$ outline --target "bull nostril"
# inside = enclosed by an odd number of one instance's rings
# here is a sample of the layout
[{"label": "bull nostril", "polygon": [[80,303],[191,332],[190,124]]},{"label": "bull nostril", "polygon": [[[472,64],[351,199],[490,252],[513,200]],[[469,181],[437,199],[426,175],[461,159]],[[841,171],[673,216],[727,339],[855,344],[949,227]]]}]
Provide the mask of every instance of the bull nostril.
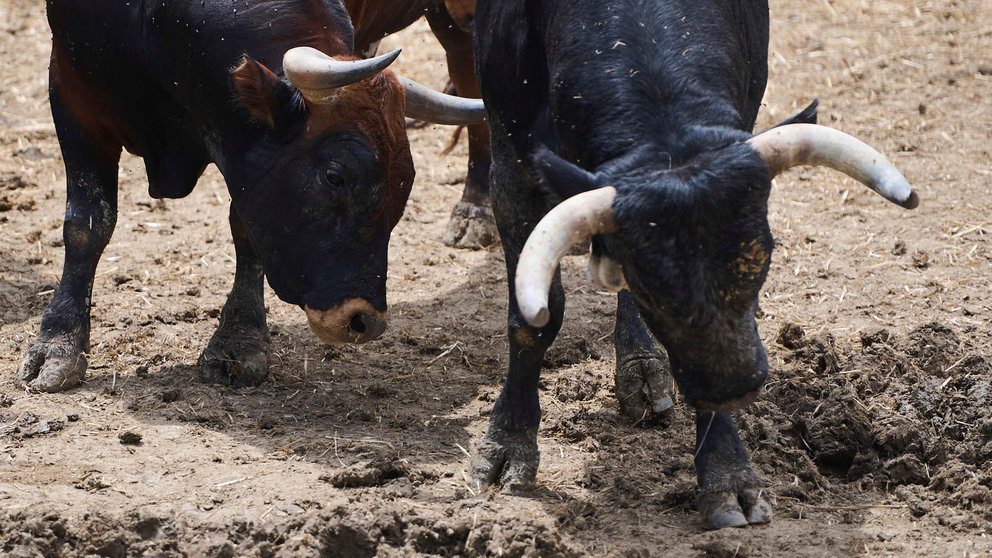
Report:
[{"label": "bull nostril", "polygon": [[364,334],[366,331],[366,314],[362,313],[358,313],[353,316],[350,321],[350,329],[355,332],[359,334]]}]

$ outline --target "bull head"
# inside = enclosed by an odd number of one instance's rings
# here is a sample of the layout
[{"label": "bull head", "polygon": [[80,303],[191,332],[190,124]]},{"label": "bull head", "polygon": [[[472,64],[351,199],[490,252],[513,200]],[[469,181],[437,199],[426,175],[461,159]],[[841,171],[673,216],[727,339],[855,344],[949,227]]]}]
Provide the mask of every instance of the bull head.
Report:
[{"label": "bull head", "polygon": [[[904,177],[883,155],[854,137],[830,128],[813,124],[793,124],[774,128],[752,137],[747,143],[760,154],[768,167],[770,178],[791,167],[803,165],[828,166],[851,176],[892,202],[908,209],[918,207],[919,199]],[[531,234],[521,254],[515,284],[519,306],[527,322],[536,327],[544,326],[548,321],[547,297],[552,279],[561,259],[571,246],[594,235],[614,232],[618,229],[613,217],[613,204],[617,191],[612,185],[574,195],[554,208],[540,221]],[[615,291],[626,286],[617,262],[595,257],[590,259],[589,277],[598,283]]]},{"label": "bull head", "polygon": [[878,152],[852,137],[828,128],[807,124],[784,125],[699,157],[681,168],[653,170],[636,164],[628,172],[618,163],[598,174],[589,173],[545,151],[537,153],[534,170],[552,189],[563,195],[582,190],[550,211],[535,227],[520,255],[515,280],[517,304],[524,318],[536,328],[549,322],[548,293],[561,257],[576,242],[601,233],[615,233],[606,243],[611,254],[623,260],[623,268],[616,260],[594,256],[590,259],[589,276],[600,284],[618,291],[628,283],[651,330],[668,350],[673,374],[688,402],[702,410],[731,411],[752,401],[767,376],[767,361],[754,321],[758,292],[767,274],[773,244],[767,225],[767,199],[771,178],[789,167],[805,164],[827,165],[854,177],[889,200],[909,209],[918,206],[918,198],[901,174]]},{"label": "bull head", "polygon": [[228,176],[235,210],[260,258],[270,285],[282,300],[302,307],[315,334],[327,343],[362,343],[378,337],[386,328],[385,277],[389,234],[401,216],[415,175],[402,115],[444,124],[475,124],[486,118],[482,101],[441,94],[384,70],[400,55],[398,51],[366,60],[333,58],[311,47],[295,47],[284,54],[283,62],[284,79],[247,55],[231,73],[236,98],[260,125],[260,135],[235,154],[243,164],[230,166]]},{"label": "bull head", "polygon": [[[310,47],[297,47],[289,50],[284,56],[283,66],[287,79],[300,90],[306,100],[316,104],[331,104],[339,88],[376,75],[390,65],[400,55],[401,49],[372,58],[360,60],[338,60]],[[457,97],[437,92],[405,77],[397,76],[406,96],[405,113],[408,117],[439,124],[458,125],[479,124],[487,118],[482,100]]]}]

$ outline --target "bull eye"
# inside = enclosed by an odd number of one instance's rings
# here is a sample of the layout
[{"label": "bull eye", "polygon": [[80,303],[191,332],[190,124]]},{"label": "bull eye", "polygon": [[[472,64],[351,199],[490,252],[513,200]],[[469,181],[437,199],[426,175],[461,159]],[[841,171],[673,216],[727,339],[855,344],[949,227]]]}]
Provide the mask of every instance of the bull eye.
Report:
[{"label": "bull eye", "polygon": [[344,182],[344,178],[340,169],[336,166],[331,166],[326,169],[324,179],[329,186],[337,188],[342,186]]}]

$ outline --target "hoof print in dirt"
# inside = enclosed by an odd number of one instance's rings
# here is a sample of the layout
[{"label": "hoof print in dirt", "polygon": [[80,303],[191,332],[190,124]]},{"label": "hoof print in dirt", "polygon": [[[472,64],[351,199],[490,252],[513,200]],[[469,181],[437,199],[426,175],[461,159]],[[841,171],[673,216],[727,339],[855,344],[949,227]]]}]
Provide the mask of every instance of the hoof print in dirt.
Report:
[{"label": "hoof print in dirt", "polygon": [[397,459],[377,459],[367,464],[351,466],[331,474],[321,476],[320,480],[328,483],[337,488],[375,487],[383,485],[394,479],[411,476],[410,467],[405,463]]},{"label": "hoof print in dirt", "polygon": [[460,201],[453,210],[445,233],[442,239],[445,245],[456,248],[473,249],[487,248],[499,242],[499,237],[492,210],[488,205],[478,205]]},{"label": "hoof print in dirt", "polygon": [[262,383],[268,375],[268,343],[219,339],[215,336],[198,359],[198,378],[201,382],[239,387],[256,386]]},{"label": "hoof print in dirt", "polygon": [[46,419],[42,419],[30,411],[21,414],[17,419],[0,429],[0,435],[21,439],[25,439],[58,432],[65,428],[65,423],[59,419],[52,418]]},{"label": "hoof print in dirt", "polygon": [[533,488],[540,459],[537,443],[537,429],[528,429],[521,432],[509,433],[491,427],[485,438],[476,445],[475,452],[471,460],[471,476],[479,487],[499,485],[503,493],[514,493],[527,491]]},{"label": "hoof print in dirt", "polygon": [[35,341],[30,346],[27,354],[18,371],[18,379],[28,390],[47,392],[57,392],[65,390],[80,384],[84,378],[88,363],[85,352],[69,345],[52,341]]}]

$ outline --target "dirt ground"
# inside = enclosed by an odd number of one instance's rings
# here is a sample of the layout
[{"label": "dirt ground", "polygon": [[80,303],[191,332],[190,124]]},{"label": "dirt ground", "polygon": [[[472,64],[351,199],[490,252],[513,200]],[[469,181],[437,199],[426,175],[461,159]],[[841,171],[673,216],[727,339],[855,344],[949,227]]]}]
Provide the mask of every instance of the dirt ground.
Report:
[{"label": "dirt ground", "polygon": [[[226,187],[212,166],[188,199],[160,201],[150,199],[141,160],[126,156],[121,169],[120,213],[116,233],[101,262],[95,284],[89,376],[82,386],[60,394],[26,394],[14,381],[16,370],[61,274],[64,172],[47,102],[48,31],[42,0],[1,0],[0,5],[0,476],[0,554],[8,556],[373,556],[982,556],[992,554],[992,345],[989,333],[992,164],[992,6],[987,0],[886,1],[860,0],[772,1],[770,80],[759,129],[787,116],[819,96],[821,122],[857,135],[889,156],[917,189],[922,203],[916,211],[899,209],[834,171],[801,169],[779,177],[771,199],[770,223],[778,241],[758,320],[773,369],[763,397],[736,417],[759,474],[768,482],[777,515],[769,526],[706,532],[694,508],[693,421],[684,403],[664,418],[633,424],[619,414],[612,392],[614,296],[594,291],[584,280],[585,257],[571,255],[563,262],[568,302],[565,328],[547,357],[542,384],[541,467],[536,491],[523,497],[476,491],[465,479],[468,453],[482,433],[506,367],[504,270],[500,250],[450,250],[439,241],[462,186],[467,147],[442,156],[451,128],[410,130],[418,177],[404,218],[392,235],[389,274],[390,329],[380,340],[361,347],[323,347],[309,331],[303,313],[266,292],[273,346],[269,381],[257,388],[234,389],[196,383],[195,360],[212,333],[234,274]],[[422,22],[386,44],[405,48],[398,69],[439,89],[446,83],[442,52]]]}]

